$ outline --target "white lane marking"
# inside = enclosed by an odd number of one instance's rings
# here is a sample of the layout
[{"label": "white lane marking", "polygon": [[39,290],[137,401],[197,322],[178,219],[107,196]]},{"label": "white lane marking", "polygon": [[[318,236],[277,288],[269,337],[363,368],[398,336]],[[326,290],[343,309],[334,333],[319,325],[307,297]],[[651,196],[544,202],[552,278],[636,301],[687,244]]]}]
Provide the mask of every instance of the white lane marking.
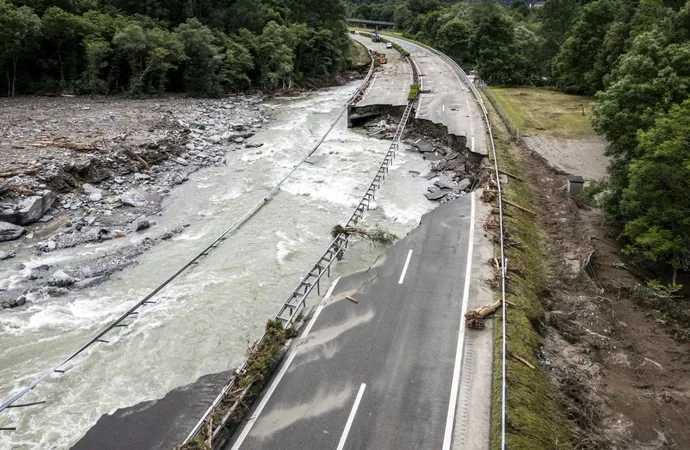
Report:
[{"label": "white lane marking", "polygon": [[246,438],[255,423],[258,419],[261,413],[284,375],[295,357],[297,353],[296,349],[289,357],[272,383],[269,389],[262,399],[256,410],[252,415],[247,422],[240,435],[234,444],[231,450],[239,450],[243,442]]},{"label": "white lane marking", "polygon": [[[233,445],[232,450],[239,450],[242,444],[246,438],[279,384],[298,352],[298,349],[295,349],[288,358],[278,374],[271,384],[268,390],[262,399],[255,411],[248,420],[240,435]],[[330,297],[340,278],[339,276],[332,284],[325,295],[307,327],[300,338],[305,338],[307,336],[324,307],[326,302]]]},{"label": "white lane marking", "polygon": [[442,105],[442,110],[445,111],[445,105]]},{"label": "white lane marking", "polygon": [[458,338],[452,383],[443,444],[442,450],[450,450],[451,446],[454,421],[459,387],[459,383],[462,361],[464,347],[465,317],[468,307],[469,294],[473,248],[475,213],[475,193],[473,190],[471,198],[471,214],[469,236],[469,243],[463,297],[463,303],[461,311]]},{"label": "white lane marking", "polygon": [[399,284],[403,284],[404,279],[407,271],[413,250],[411,249],[410,249],[405,263],[399,280]]},{"label": "white lane marking", "polygon": [[316,310],[312,318],[303,333],[301,337],[302,339],[306,338],[324,307],[326,302],[330,297],[337,284],[341,277],[338,277],[332,284],[329,288]]},{"label": "white lane marking", "polygon": [[343,450],[351,427],[359,405],[363,396],[366,386],[367,385],[363,383],[360,388],[349,416],[342,435],[341,436],[337,449],[338,450]]}]

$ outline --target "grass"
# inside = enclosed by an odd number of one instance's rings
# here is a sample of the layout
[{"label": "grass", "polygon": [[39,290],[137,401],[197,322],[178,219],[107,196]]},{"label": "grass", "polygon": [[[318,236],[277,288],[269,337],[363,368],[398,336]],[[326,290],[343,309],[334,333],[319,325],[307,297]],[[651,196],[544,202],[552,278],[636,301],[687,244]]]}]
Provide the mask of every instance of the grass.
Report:
[{"label": "grass", "polygon": [[[227,426],[232,427],[242,420],[254,401],[260,394],[272,370],[276,365],[281,352],[288,339],[294,338],[297,334],[293,328],[284,329],[278,321],[269,320],[266,325],[266,330],[261,343],[250,348],[247,354],[247,363],[244,371],[236,379],[234,395],[230,394],[212,412],[214,430],[219,426]],[[208,437],[208,429],[205,424],[199,434],[179,449],[182,450],[211,450],[206,444]],[[221,424],[221,419],[233,405],[235,401],[239,401],[239,407],[234,411],[231,424]],[[246,394],[242,395],[242,391],[246,389]]]},{"label": "grass", "polygon": [[[508,308],[507,335],[507,427],[506,440],[509,449],[532,450],[569,450],[575,448],[571,424],[566,415],[565,408],[558,391],[549,382],[541,371],[537,355],[540,344],[538,329],[544,315],[540,297],[546,290],[550,279],[548,260],[543,249],[544,238],[543,233],[531,215],[511,207],[504,223],[507,239],[513,245],[506,250],[509,274],[507,300],[512,304]],[[487,101],[501,169],[514,173],[525,173],[525,163],[519,147],[514,142],[495,111]],[[501,439],[502,333],[502,316],[499,310],[495,327],[494,346],[494,365],[491,450],[500,450]],[[532,210],[534,199],[533,187],[527,182],[512,180],[504,186],[504,198]],[[531,368],[510,355],[520,356],[537,368]]]},{"label": "grass", "polygon": [[350,59],[352,67],[358,67],[369,66],[370,62],[370,58],[366,47],[362,44],[350,38],[349,51]]},{"label": "grass", "polygon": [[[570,95],[542,88],[489,88],[499,106],[508,117],[519,129],[523,136],[537,134],[565,138],[576,138],[595,134],[590,123],[591,105],[594,100],[593,98]],[[583,105],[586,115],[582,115]]]},{"label": "grass", "polygon": [[419,95],[419,85],[417,84],[412,84],[410,87],[410,91],[408,97],[408,101],[413,101],[417,99]]}]

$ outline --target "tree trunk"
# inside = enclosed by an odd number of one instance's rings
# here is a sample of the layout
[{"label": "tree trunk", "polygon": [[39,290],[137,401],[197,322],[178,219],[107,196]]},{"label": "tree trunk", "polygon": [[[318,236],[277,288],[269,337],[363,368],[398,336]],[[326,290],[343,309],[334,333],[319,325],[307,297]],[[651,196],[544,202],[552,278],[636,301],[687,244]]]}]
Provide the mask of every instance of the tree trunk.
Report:
[{"label": "tree trunk", "polygon": [[7,84],[7,97],[11,97],[11,84],[10,71],[10,67],[8,63],[6,70]]},{"label": "tree trunk", "polygon": [[13,61],[13,71],[12,90],[12,95],[10,96],[14,97],[15,95],[16,74],[17,63],[18,57],[15,57]]},{"label": "tree trunk", "polygon": [[672,283],[675,287],[676,284],[677,278],[677,272],[678,270],[676,266],[674,264],[673,266],[673,272]]}]

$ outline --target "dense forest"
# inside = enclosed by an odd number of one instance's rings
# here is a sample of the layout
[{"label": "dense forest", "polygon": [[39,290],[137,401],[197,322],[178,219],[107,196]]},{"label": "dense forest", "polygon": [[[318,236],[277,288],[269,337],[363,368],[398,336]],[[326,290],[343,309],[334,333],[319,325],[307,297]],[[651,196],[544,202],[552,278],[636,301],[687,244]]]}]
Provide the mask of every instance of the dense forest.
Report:
[{"label": "dense forest", "polygon": [[609,141],[607,154],[613,158],[607,183],[598,183],[605,212],[614,224],[618,225],[628,243],[626,251],[641,261],[666,264],[673,268],[673,282],[678,269],[688,270],[690,263],[690,100],[690,3],[679,0],[549,0],[540,8],[533,8],[521,0],[514,1],[505,7],[492,3],[467,2],[443,3],[436,0],[414,0],[394,2],[369,2],[363,0],[350,3],[350,15],[363,15],[369,7],[370,19],[391,20],[408,37],[434,45],[477,73],[487,84],[509,86],[544,86],[570,93],[596,96],[592,121],[594,128]]},{"label": "dense forest", "polygon": [[340,0],[0,0],[0,61],[4,82],[0,83],[0,93],[11,96],[24,93],[61,92],[100,94],[119,93],[153,93],[165,91],[180,91],[211,95],[252,87],[270,89],[287,86],[306,78],[327,78],[342,72],[347,67],[348,43],[346,24],[346,5]]}]

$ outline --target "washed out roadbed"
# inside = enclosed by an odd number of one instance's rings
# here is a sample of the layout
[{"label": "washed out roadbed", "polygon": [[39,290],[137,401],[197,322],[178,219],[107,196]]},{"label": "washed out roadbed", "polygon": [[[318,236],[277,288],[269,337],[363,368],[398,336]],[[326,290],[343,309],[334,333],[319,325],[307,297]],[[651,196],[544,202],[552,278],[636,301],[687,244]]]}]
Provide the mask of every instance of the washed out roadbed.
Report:
[{"label": "washed out roadbed", "polygon": [[[660,292],[649,287],[626,264],[615,240],[600,211],[573,200],[564,189],[568,177],[539,154],[515,143],[496,114],[491,113],[502,169],[520,174],[520,179],[510,178],[505,187],[507,199],[533,211],[534,215],[507,206],[506,230],[512,246],[508,251],[508,299],[512,304],[508,310],[508,444],[510,448],[542,450],[547,449],[690,449],[690,357],[690,344],[675,340],[655,314],[644,306],[641,296],[660,296]],[[494,409],[492,448],[500,448],[500,411]],[[499,365],[496,369],[495,387],[501,389]],[[520,361],[516,355],[532,364],[532,368]],[[500,350],[500,332],[495,338]],[[496,400],[500,400],[500,390],[495,390]]]},{"label": "washed out roadbed", "polygon": [[[191,99],[183,97],[169,97],[137,100],[112,98],[63,97],[31,97],[0,100],[0,265],[4,274],[15,273],[0,280],[0,309],[21,306],[32,299],[63,294],[72,289],[88,287],[102,281],[115,271],[135,263],[133,257],[182,229],[156,230],[154,218],[161,208],[161,201],[173,188],[187,180],[190,173],[207,166],[224,165],[226,152],[263,145],[250,138],[269,120],[261,104],[262,96],[239,96],[221,99]],[[117,246],[114,250],[67,268],[49,264],[27,267],[22,262],[56,250],[132,236],[153,226],[154,232],[130,245]]]}]

